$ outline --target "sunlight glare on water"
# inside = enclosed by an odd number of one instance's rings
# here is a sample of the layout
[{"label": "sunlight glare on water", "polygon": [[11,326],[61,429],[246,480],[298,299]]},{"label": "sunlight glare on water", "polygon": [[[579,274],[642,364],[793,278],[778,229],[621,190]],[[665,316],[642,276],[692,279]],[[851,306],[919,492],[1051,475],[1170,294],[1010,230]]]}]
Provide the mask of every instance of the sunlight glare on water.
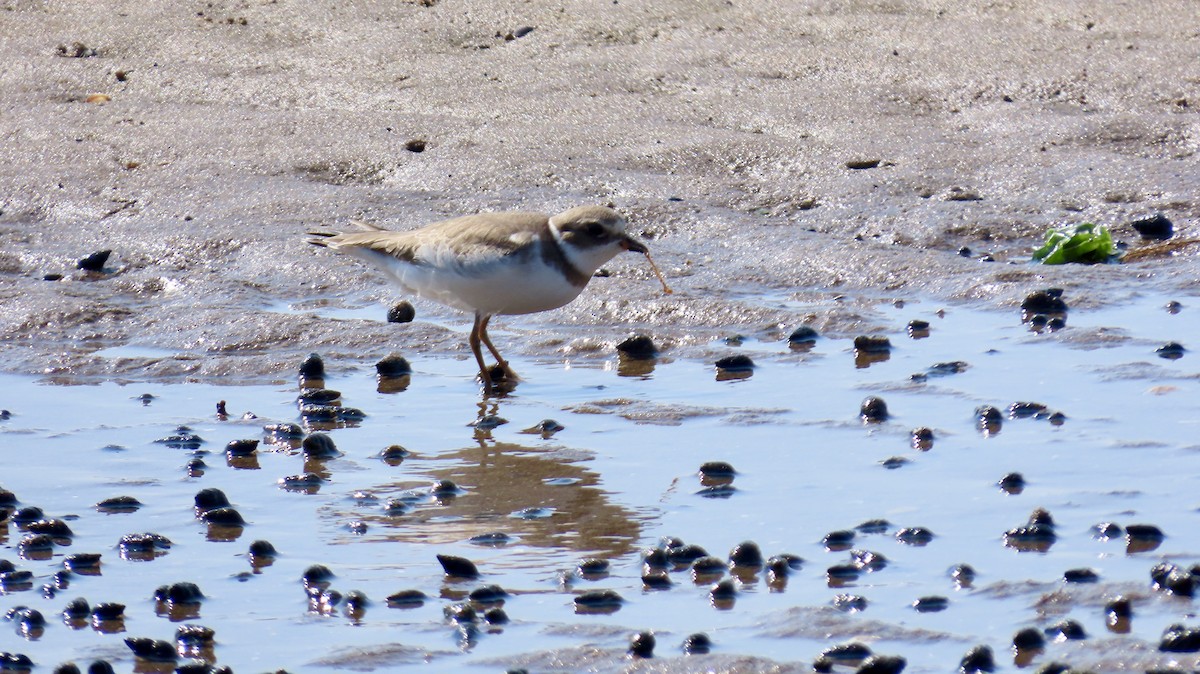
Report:
[{"label": "sunlight glare on water", "polygon": [[[227,387],[199,384],[52,386],[8,375],[0,405],[13,415],[0,423],[0,486],[72,527],[74,538],[47,560],[24,558],[16,524],[0,530],[1,557],[35,574],[31,588],[2,589],[0,611],[27,604],[47,615],[50,624],[38,640],[4,635],[2,650],[27,654],[41,667],[99,657],[130,662],[123,635],[172,639],[177,624],[156,615],[154,588],[179,581],[196,582],[207,597],[191,622],[216,629],[216,660],[235,669],[336,670],[356,666],[396,672],[434,659],[445,670],[479,664],[495,668],[542,651],[592,645],[610,649],[615,670],[632,631],[654,630],[661,658],[676,658],[685,635],[707,631],[719,652],[808,663],[827,646],[859,638],[880,653],[904,655],[913,672],[948,671],[972,644],[989,644],[1004,665],[1014,631],[1071,616],[1096,638],[1106,635],[1103,601],[1124,592],[1137,601],[1133,630],[1089,651],[1071,644],[1051,644],[1043,657],[1099,668],[1141,643],[1152,654],[1164,626],[1189,619],[1190,608],[1150,591],[1149,568],[1166,557],[1184,566],[1196,561],[1197,485],[1194,357],[1159,359],[1156,346],[1198,333],[1194,311],[1168,314],[1157,297],[1116,309],[1070,315],[1065,331],[1033,334],[1012,315],[916,302],[882,311],[895,321],[890,358],[857,368],[851,340],[820,338],[809,352],[749,340],[727,352],[748,355],[758,364],[749,378],[720,381],[711,363],[663,358],[639,376],[624,376],[616,358],[602,363],[513,363],[526,378],[510,397],[481,403],[468,361],[408,354],[416,372],[403,392],[381,393],[369,364],[324,382],[366,419],[329,432],[343,456],[306,462],[297,451],[261,444],[254,461],[227,461],[222,450],[233,439],[262,439],[264,423],[298,421],[295,385]],[[768,588],[763,571],[747,579],[731,609],[719,611],[687,571],[672,572],[670,590],[643,591],[640,551],[672,535],[724,559],[740,541],[754,540],[766,555],[792,553],[806,560],[778,592]],[[487,628],[465,643],[441,612],[482,583],[505,587],[511,624]],[[872,519],[887,519],[887,533],[857,534],[852,547],[882,554],[890,564],[836,589],[829,586],[826,569],[850,561],[849,551],[826,552],[822,538]],[[360,619],[311,611],[299,577],[313,563],[331,567],[337,591],[360,590],[372,601]],[[56,616],[76,596],[127,604],[124,634],[69,628]],[[206,486],[222,489],[248,523],[241,531],[214,531],[196,519],[191,496]],[[1004,531],[1023,525],[1036,507],[1052,513],[1058,538],[1047,552],[1018,552],[1004,545]],[[1156,524],[1168,535],[1157,549],[1127,554],[1124,539],[1097,541],[1090,527],[1105,521]],[[101,576],[72,576],[70,587],[46,599],[39,589],[70,553],[101,552]],[[123,534],[162,533],[174,546],[154,561],[126,561],[115,547]],[[735,490],[722,498],[703,497],[697,470],[706,461],[728,461],[736,469]],[[627,602],[610,615],[576,615],[572,600],[579,591],[614,588]],[[184,424],[203,439],[204,474],[190,476],[184,466],[196,453],[155,443]],[[480,582],[446,582],[435,554],[467,556],[481,568]],[[608,578],[563,584],[560,574],[590,555],[613,563]],[[1006,418],[1010,403],[1037,402],[1066,415],[1065,423]],[[280,489],[279,479],[309,470],[327,479],[314,494]],[[281,554],[272,565],[254,569],[245,554],[251,541],[270,540]],[[866,396],[882,396],[892,416],[881,424],[864,424],[857,415]],[[136,497],[145,507],[128,514],[101,514],[92,505],[119,494]],[[1099,572],[1102,584],[1081,590],[1063,584],[1062,572],[1084,566]],[[980,433],[974,411],[987,404],[1006,413],[998,434]],[[419,589],[430,598],[418,608],[388,608],[385,597],[404,589]],[[859,594],[869,602],[862,613],[839,613],[828,606],[840,593]],[[924,547],[899,543],[894,534],[902,527],[927,527],[935,537]],[[980,573],[972,589],[956,589],[947,570],[965,562]],[[1059,614],[1035,611],[1039,596],[1069,588]],[[911,376],[952,360],[967,363],[963,372],[914,380]],[[911,602],[933,594],[950,599],[945,611],[917,613]],[[932,450],[913,450],[908,433],[919,426],[934,430]],[[1028,481],[1021,494],[1007,495],[995,483],[1015,471]],[[396,466],[377,458],[379,451],[397,443],[412,453]],[[462,493],[438,500],[427,492],[438,480],[453,480]],[[911,340],[902,328],[912,318],[931,322],[930,336]],[[471,537],[498,531],[512,537],[504,546],[473,545]],[[489,432],[467,425],[487,413],[509,420]],[[566,426],[555,434],[521,433],[546,418]],[[389,499],[411,499],[404,513],[385,512]],[[227,400],[229,420],[215,418],[217,400]],[[1111,340],[1075,339],[1100,330]],[[907,460],[891,471],[882,462],[893,457]]]}]

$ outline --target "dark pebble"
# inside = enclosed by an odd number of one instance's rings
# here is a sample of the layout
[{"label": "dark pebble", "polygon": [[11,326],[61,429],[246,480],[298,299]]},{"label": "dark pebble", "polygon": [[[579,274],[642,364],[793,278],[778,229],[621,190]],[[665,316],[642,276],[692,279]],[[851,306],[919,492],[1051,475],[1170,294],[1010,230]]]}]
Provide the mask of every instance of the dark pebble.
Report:
[{"label": "dark pebble", "polygon": [[826,534],[822,539],[822,543],[825,548],[830,551],[836,551],[845,550],[850,548],[856,536],[855,532],[851,530],[838,530]]},{"label": "dark pebble", "polygon": [[[16,506],[19,502],[15,494],[9,490],[0,488],[0,508],[11,508]],[[2,410],[1,412],[6,412],[6,410]]]},{"label": "dark pebble", "polygon": [[301,444],[301,448],[306,457],[317,459],[325,459],[340,456],[341,452],[337,448],[331,437],[327,434],[323,433],[313,433],[304,438]]},{"label": "dark pebble", "polygon": [[912,606],[915,610],[922,613],[944,611],[949,605],[948,598],[941,596],[925,596],[913,601]]},{"label": "dark pebble", "polygon": [[259,440],[253,439],[231,440],[227,445],[225,451],[227,455],[232,457],[245,456],[249,456],[255,453],[259,444]]},{"label": "dark pebble", "polygon": [[118,543],[118,548],[123,552],[128,553],[151,552],[157,550],[164,550],[172,548],[172,541],[166,537],[159,534],[146,532],[148,533],[128,534],[122,537]]},{"label": "dark pebble", "polygon": [[1164,307],[1167,312],[1173,315],[1179,313],[1182,309],[1184,305],[1177,301],[1168,301]]},{"label": "dark pebble", "polygon": [[701,476],[712,478],[733,478],[737,473],[731,464],[723,461],[710,461],[702,464],[698,471]]},{"label": "dark pebble", "polygon": [[99,569],[101,560],[101,553],[75,553],[64,556],[63,564],[66,569],[76,573],[85,574],[89,572],[94,572]]},{"label": "dark pebble", "polygon": [[883,336],[872,336],[862,335],[855,338],[853,344],[856,351],[864,353],[889,353],[892,347],[888,338]]},{"label": "dark pebble", "polygon": [[82,673],[78,666],[71,662],[58,665],[53,671],[52,674],[82,674]]},{"label": "dark pebble", "polygon": [[119,496],[99,501],[94,507],[100,511],[110,513],[116,513],[133,512],[140,508],[143,504],[136,498],[129,496]]},{"label": "dark pebble", "polygon": [[728,569],[727,563],[719,558],[714,556],[709,556],[700,558],[694,561],[691,567],[694,574],[705,576],[714,574],[723,573]]},{"label": "dark pebble", "polygon": [[1161,358],[1175,360],[1183,357],[1186,351],[1182,345],[1176,342],[1170,342],[1156,349],[1155,353]]},{"label": "dark pebble", "polygon": [[860,576],[861,572],[859,568],[852,564],[839,564],[828,567],[826,571],[827,578],[832,581],[851,581],[855,580]]},{"label": "dark pebble", "polygon": [[860,642],[849,642],[831,646],[822,650],[818,657],[831,661],[835,664],[850,666],[858,666],[873,654],[871,650],[867,645]]},{"label": "dark pebble", "polygon": [[640,658],[649,658],[653,657],[653,651],[657,641],[651,632],[639,632],[631,637],[628,653],[631,657]]},{"label": "dark pebble", "polygon": [[878,159],[857,159],[844,162],[847,169],[856,170],[864,170],[876,168],[880,165],[882,160]]},{"label": "dark pebble", "polygon": [[113,602],[100,602],[91,607],[91,616],[93,620],[100,621],[109,621],[122,619],[124,616],[125,605]]},{"label": "dark pebble", "polygon": [[407,323],[411,322],[415,319],[416,315],[415,307],[409,302],[405,300],[398,303],[389,309],[386,318],[388,323]]},{"label": "dark pebble", "polygon": [[514,537],[502,532],[491,532],[472,536],[467,542],[476,545],[494,547],[498,547],[506,545],[512,541]]},{"label": "dark pebble", "polygon": [[239,512],[235,509],[231,507],[222,507],[209,510],[201,514],[201,519],[207,523],[225,526],[244,526],[246,522]]},{"label": "dark pebble", "polygon": [[1099,574],[1095,570],[1088,568],[1068,569],[1063,575],[1064,581],[1070,583],[1094,583],[1099,582],[1100,578]]},{"label": "dark pebble", "polygon": [[625,601],[615,590],[594,590],[585,592],[575,597],[573,602],[578,606],[592,608],[603,608],[619,606]]},{"label": "dark pebble", "polygon": [[386,461],[400,461],[412,454],[405,448],[400,445],[391,445],[381,450],[377,457]]},{"label": "dark pebble", "polygon": [[1040,650],[1045,648],[1046,640],[1042,632],[1033,627],[1020,629],[1014,635],[1012,642],[1014,648],[1023,651]]},{"label": "dark pebble", "polygon": [[11,518],[12,522],[19,526],[23,526],[35,522],[44,518],[45,514],[41,508],[34,506],[28,506],[19,509],[14,512]]},{"label": "dark pebble", "polygon": [[267,442],[273,444],[285,443],[289,441],[302,439],[305,435],[303,428],[297,424],[291,423],[278,423],[264,425],[264,434]]},{"label": "dark pebble", "polygon": [[479,587],[471,591],[467,596],[471,601],[483,604],[490,604],[502,601],[510,595],[499,585],[492,584]]},{"label": "dark pebble", "polygon": [[1026,486],[1026,482],[1022,474],[1013,472],[1004,475],[997,483],[1001,490],[1008,494],[1013,495],[1022,493]]},{"label": "dark pebble", "polygon": [[1180,624],[1172,624],[1166,628],[1160,642],[1158,650],[1162,652],[1184,652],[1189,653],[1200,652],[1200,629],[1187,627]]},{"label": "dark pebble", "polygon": [[302,388],[297,398],[297,404],[310,404],[323,405],[332,403],[340,399],[341,395],[340,391],[323,388]]},{"label": "dark pebble", "polygon": [[1165,539],[1165,535],[1160,528],[1154,525],[1144,524],[1131,524],[1125,527],[1125,534],[1130,540],[1153,541],[1161,541]]},{"label": "dark pebble", "polygon": [[912,337],[917,338],[928,337],[930,330],[930,322],[923,320],[913,319],[907,325],[907,332]]},{"label": "dark pebble", "polygon": [[386,601],[388,606],[392,608],[415,608],[423,605],[427,598],[423,592],[414,589],[401,591],[388,596]]},{"label": "dark pebble", "polygon": [[881,461],[881,465],[886,469],[893,470],[900,468],[912,462],[911,460],[905,457],[897,456],[893,456]]},{"label": "dark pebble", "polygon": [[885,421],[889,416],[887,406],[885,402],[882,398],[874,396],[869,396],[861,403],[860,410],[860,418],[866,423],[877,423]]},{"label": "dark pebble", "polygon": [[157,439],[153,442],[175,449],[199,449],[201,445],[205,442],[200,436],[194,433],[180,429],[173,434],[162,438]]},{"label": "dark pebble", "polygon": [[667,572],[663,570],[656,570],[644,573],[641,577],[643,588],[647,590],[662,590],[669,589],[673,584]]},{"label": "dark pebble", "polygon": [[920,451],[927,451],[932,448],[935,438],[933,430],[927,427],[922,427],[911,430],[910,434],[910,443],[913,449]]},{"label": "dark pebble", "polygon": [[483,615],[484,621],[491,625],[501,625],[508,624],[510,621],[508,615],[504,609],[499,607],[493,607],[486,610]]},{"label": "dark pebble", "polygon": [[1132,228],[1137,231],[1141,238],[1152,240],[1165,240],[1170,238],[1174,235],[1173,224],[1167,217],[1160,213],[1150,217],[1133,221],[1129,223]]},{"label": "dark pebble", "polygon": [[24,528],[27,532],[38,534],[45,534],[57,538],[72,538],[74,535],[72,531],[64,521],[59,519],[42,519],[26,524]]},{"label": "dark pebble", "polygon": [[993,406],[987,405],[975,408],[975,415],[977,427],[982,431],[989,433],[994,433],[999,431],[1003,421],[1003,416],[999,409]]},{"label": "dark pebble", "polygon": [[871,572],[879,571],[885,568],[888,564],[887,558],[882,554],[866,550],[856,550],[850,551],[851,563],[858,568],[864,571]]},{"label": "dark pebble", "polygon": [[1087,638],[1087,634],[1081,624],[1075,620],[1065,619],[1056,623],[1045,629],[1046,636],[1050,639],[1054,641],[1083,640]]},{"label": "dark pebble", "polygon": [[1154,565],[1150,572],[1153,587],[1177,596],[1190,597],[1194,596],[1196,592],[1196,576],[1188,571],[1173,564],[1164,562]]},{"label": "dark pebble", "polygon": [[934,537],[933,532],[924,527],[908,527],[898,530],[895,536],[897,540],[903,543],[916,546],[920,546],[927,545]]},{"label": "dark pebble", "polygon": [[869,601],[864,597],[860,595],[848,594],[839,594],[834,596],[832,602],[833,608],[846,612],[860,612],[866,610]]},{"label": "dark pebble", "polygon": [[993,651],[988,645],[978,645],[971,648],[963,657],[960,662],[959,671],[962,674],[990,673],[996,670],[996,665]]},{"label": "dark pebble", "polygon": [[26,672],[34,667],[33,661],[27,655],[4,652],[0,652],[0,671],[11,671]]},{"label": "dark pebble", "polygon": [[409,362],[403,357],[398,354],[393,353],[385,357],[376,363],[375,367],[378,376],[382,378],[397,378],[411,375],[413,371]]},{"label": "dark pebble", "polygon": [[202,602],[204,595],[195,583],[187,582],[180,582],[162,586],[156,589],[154,595],[155,600],[162,603],[179,604],[196,604]]},{"label": "dark pebble", "polygon": [[273,558],[277,556],[277,551],[273,545],[269,542],[264,540],[256,540],[250,544],[248,551],[251,556],[266,558]]},{"label": "dark pebble", "polygon": [[814,329],[808,326],[799,326],[788,337],[789,344],[798,346],[803,345],[809,345],[814,344],[819,336],[818,332]]},{"label": "dark pebble", "polygon": [[54,543],[54,538],[45,534],[28,534],[21,539],[18,543],[18,554],[23,557],[26,557],[32,553],[48,551],[53,549]]},{"label": "dark pebble", "polygon": [[1114,619],[1130,619],[1133,615],[1133,609],[1131,600],[1127,597],[1119,596],[1105,604],[1105,612],[1110,621]]},{"label": "dark pebble", "polygon": [[438,554],[437,559],[443,568],[445,576],[453,578],[471,579],[480,578],[480,574],[475,564],[466,558],[455,556]]},{"label": "dark pebble", "polygon": [[1046,329],[1052,332],[1058,331],[1066,327],[1066,322],[1064,317],[1058,316],[1049,317],[1045,325]]},{"label": "dark pebble", "polygon": [[692,655],[697,655],[708,654],[711,650],[712,646],[712,642],[709,636],[703,633],[694,633],[685,638],[682,644],[682,649],[685,654]]},{"label": "dark pebble", "polygon": [[872,655],[858,667],[855,674],[898,674],[903,671],[907,664],[906,659],[900,656]]},{"label": "dark pebble", "polygon": [[727,600],[735,598],[737,594],[737,582],[731,578],[726,578],[719,581],[710,588],[709,595],[712,600]]},{"label": "dark pebble", "polygon": [[976,571],[970,564],[960,564],[953,567],[950,571],[950,576],[959,587],[967,588],[972,585],[977,575]]},{"label": "dark pebble", "polygon": [[872,519],[862,522],[854,527],[855,530],[864,534],[885,534],[892,525],[887,519]]},{"label": "dark pebble", "polygon": [[948,376],[965,372],[970,366],[966,361],[950,361],[936,363],[925,370],[929,376],[940,377]]},{"label": "dark pebble", "polygon": [[201,648],[210,647],[214,644],[215,631],[211,628],[199,625],[191,624],[179,626],[176,631],[175,638],[177,644],[184,647],[191,648]]},{"label": "dark pebble", "polygon": [[113,251],[111,250],[102,250],[91,254],[77,261],[77,268],[85,271],[102,272],[105,264]]},{"label": "dark pebble", "polygon": [[765,562],[761,550],[757,544],[751,541],[745,541],[735,546],[731,551],[729,555],[729,560],[730,566],[741,567],[752,567],[761,568]]},{"label": "dark pebble", "polygon": [[666,551],[668,559],[671,563],[677,566],[686,566],[692,564],[695,560],[708,555],[708,552],[703,547],[693,544],[685,544],[683,545],[669,547]]},{"label": "dark pebble", "polygon": [[207,488],[199,491],[194,497],[194,502],[196,510],[200,513],[213,509],[230,506],[230,502],[224,493],[220,489],[214,488]]},{"label": "dark pebble", "polygon": [[299,372],[300,376],[310,379],[325,379],[325,367],[322,359],[317,353],[311,353],[304,359],[299,367]]},{"label": "dark pebble", "polygon": [[719,370],[730,372],[751,372],[755,367],[754,362],[747,356],[740,354],[739,355],[729,356],[718,359],[715,363],[715,367]]},{"label": "dark pebble", "polygon": [[317,564],[308,567],[302,574],[301,581],[305,587],[327,586],[335,577],[334,573],[325,565]]},{"label": "dark pebble", "polygon": [[451,498],[460,495],[466,491],[450,480],[439,480],[430,486],[430,494],[437,499]]},{"label": "dark pebble", "polygon": [[124,639],[125,643],[137,658],[155,662],[175,662],[179,657],[174,644],[170,642],[148,638],[134,637]]},{"label": "dark pebble", "polygon": [[1062,288],[1049,288],[1030,293],[1023,301],[1021,305],[1022,311],[1032,314],[1041,314],[1045,315],[1066,313],[1069,309],[1066,303],[1062,298],[1063,292]]},{"label": "dark pebble", "polygon": [[63,608],[62,613],[65,618],[78,620],[87,618],[91,612],[91,608],[86,599],[79,597],[68,602]]},{"label": "dark pebble", "polygon": [[1045,416],[1048,412],[1046,405],[1035,402],[1013,402],[1008,409],[1008,415],[1010,419],[1019,419],[1028,418],[1040,415]]},{"label": "dark pebble", "polygon": [[606,560],[598,558],[586,558],[577,563],[576,570],[579,575],[586,580],[596,580],[607,576],[610,569],[610,563]]},{"label": "dark pebble", "polygon": [[658,349],[650,337],[645,335],[634,335],[627,338],[616,345],[617,351],[624,356],[636,360],[647,360],[655,358],[658,354]]},{"label": "dark pebble", "polygon": [[415,138],[413,139],[409,139],[405,144],[405,149],[410,152],[415,153],[419,153],[424,152],[427,147],[427,141],[423,139]]},{"label": "dark pebble", "polygon": [[347,611],[363,611],[370,605],[370,601],[364,592],[357,590],[352,590],[347,592],[344,598]]}]

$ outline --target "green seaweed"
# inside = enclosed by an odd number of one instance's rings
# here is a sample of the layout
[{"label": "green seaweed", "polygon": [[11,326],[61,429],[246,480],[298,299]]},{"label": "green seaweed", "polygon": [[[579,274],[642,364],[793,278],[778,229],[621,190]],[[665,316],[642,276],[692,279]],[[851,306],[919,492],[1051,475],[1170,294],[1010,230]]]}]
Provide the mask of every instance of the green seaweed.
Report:
[{"label": "green seaweed", "polygon": [[1033,260],[1046,264],[1083,263],[1088,264],[1107,262],[1117,251],[1108,228],[1090,222],[1077,225],[1067,225],[1050,229],[1046,235],[1044,245],[1033,253]]}]

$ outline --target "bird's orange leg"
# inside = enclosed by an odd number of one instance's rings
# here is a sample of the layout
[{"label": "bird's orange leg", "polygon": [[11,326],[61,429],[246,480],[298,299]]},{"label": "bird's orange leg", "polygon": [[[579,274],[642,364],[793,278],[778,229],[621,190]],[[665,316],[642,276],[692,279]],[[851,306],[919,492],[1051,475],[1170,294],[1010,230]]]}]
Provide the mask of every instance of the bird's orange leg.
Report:
[{"label": "bird's orange leg", "polygon": [[488,317],[476,312],[473,327],[470,334],[469,343],[480,370],[480,376],[486,393],[491,393],[493,389],[493,383],[481,351],[481,339],[488,345],[489,349],[495,352],[489,341],[487,340],[484,332]]},{"label": "bird's orange leg", "polygon": [[487,326],[492,316],[484,316],[480,325],[480,338],[492,354],[496,359],[498,364],[505,374],[505,376],[510,382],[515,382],[520,379],[516,374],[509,366],[506,360],[500,354],[487,333]]}]

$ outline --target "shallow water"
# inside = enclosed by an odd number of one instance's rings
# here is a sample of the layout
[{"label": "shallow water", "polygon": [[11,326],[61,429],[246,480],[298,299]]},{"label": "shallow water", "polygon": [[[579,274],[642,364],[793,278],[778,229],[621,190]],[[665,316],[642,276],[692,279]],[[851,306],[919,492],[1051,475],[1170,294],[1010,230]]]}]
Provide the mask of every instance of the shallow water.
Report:
[{"label": "shallow water", "polygon": [[[239,671],[404,670],[434,660],[439,671],[523,664],[533,671],[583,669],[583,645],[603,649],[586,664],[595,671],[619,670],[630,633],[654,630],[660,659],[683,658],[677,646],[688,633],[705,631],[716,651],[807,664],[825,647],[858,638],[880,653],[904,655],[915,672],[948,671],[972,644],[990,644],[1003,668],[1012,666],[1011,637],[1019,629],[1073,617],[1092,637],[1081,644],[1052,643],[1033,665],[1056,659],[1099,670],[1168,662],[1153,651],[1166,624],[1191,620],[1192,604],[1150,590],[1149,567],[1164,559],[1188,565],[1200,558],[1196,536],[1195,355],[1167,361],[1153,352],[1163,342],[1188,340],[1200,326],[1192,307],[1170,315],[1154,295],[1101,311],[1071,313],[1066,330],[1036,335],[1016,315],[915,301],[879,307],[894,347],[888,359],[860,368],[849,340],[819,339],[810,352],[791,350],[786,343],[713,344],[713,354],[749,354],[758,365],[749,378],[721,381],[709,362],[663,358],[638,374],[619,361],[515,361],[525,379],[510,397],[481,404],[470,360],[409,355],[416,370],[406,391],[381,394],[371,364],[329,362],[326,385],[368,416],[359,424],[330,431],[343,457],[307,463],[296,451],[262,445],[252,465],[227,463],[222,450],[230,440],[261,437],[264,423],[297,421],[296,384],[235,387],[188,384],[56,386],[21,377],[5,376],[0,404],[13,415],[0,423],[0,486],[70,524],[76,537],[47,560],[21,559],[16,547],[24,534],[9,522],[1,556],[37,576],[31,587],[0,594],[0,611],[28,604],[51,622],[36,641],[0,624],[0,650],[26,653],[41,667],[101,657],[131,663],[123,635],[171,639],[178,624],[155,613],[154,588],[177,581],[195,581],[207,597],[189,622],[216,629],[216,660]],[[639,551],[673,535],[724,558],[739,541],[755,540],[766,555],[789,552],[807,560],[779,592],[768,589],[763,572],[747,580],[731,609],[718,610],[686,571],[673,572],[670,590],[643,591]],[[499,584],[511,594],[503,606],[513,621],[464,643],[441,611],[485,582]],[[884,554],[891,564],[839,588],[829,587],[825,569],[848,561],[850,553],[825,551],[822,536],[877,517],[891,522],[887,534],[858,535],[853,547]],[[333,569],[337,591],[361,590],[373,601],[360,618],[311,611],[299,577],[317,562]],[[76,597],[127,604],[124,634],[70,628],[57,618],[66,601]],[[205,486],[221,488],[249,523],[242,532],[211,530],[193,516],[192,496]],[[1059,538],[1048,552],[1018,552],[1002,544],[1004,531],[1023,524],[1038,506],[1053,513]],[[972,415],[979,404],[1005,409],[1015,401],[1037,401],[1066,414],[1066,423],[1006,418],[999,432],[985,437]],[[1127,554],[1124,540],[1096,541],[1089,527],[1105,521],[1157,524],[1168,536],[1157,549]],[[38,591],[69,553],[102,552],[101,577],[74,576],[68,589],[47,600]],[[122,534],[159,532],[175,545],[152,561],[124,561],[115,547]],[[729,461],[738,472],[729,498],[703,498],[697,468],[711,460]],[[193,453],[155,443],[182,423],[204,438],[204,475],[189,476],[184,466]],[[576,615],[573,593],[614,588],[627,602],[609,615]],[[1135,599],[1131,634],[1109,633],[1101,605],[1121,592]],[[612,560],[610,577],[562,586],[559,574],[587,555]],[[485,575],[479,582],[446,582],[435,554],[468,556]],[[308,470],[328,478],[314,494],[280,489],[278,479]],[[883,424],[862,424],[857,410],[868,394],[885,398],[892,417]],[[133,514],[101,514],[92,505],[117,494],[134,496],[146,505]],[[245,554],[251,541],[271,541],[281,554],[271,566],[254,570]],[[431,597],[418,609],[389,609],[387,595],[417,588]],[[909,376],[949,360],[969,363],[963,373],[912,381]],[[913,525],[933,530],[933,541],[921,547],[899,543],[892,534]],[[390,517],[382,504],[411,490],[423,491],[410,513]],[[828,608],[838,593],[862,594],[869,604],[860,614]],[[957,589],[946,571],[965,562],[980,572],[973,588]],[[1100,573],[1100,585],[1067,586],[1062,572],[1084,566]],[[455,481],[464,493],[440,502],[424,492],[442,478]],[[910,448],[909,430],[932,427],[937,439],[927,453]],[[919,614],[910,603],[930,594],[949,598],[946,611]],[[1020,495],[1005,495],[995,482],[1014,470],[1029,481]],[[549,438],[520,432],[549,417],[567,427]],[[473,545],[472,535],[504,531],[514,539],[500,547]],[[911,340],[903,327],[912,318],[931,321],[930,337]],[[396,443],[413,453],[393,466],[374,455]],[[488,433],[467,425],[485,413],[509,421]],[[99,357],[158,357],[163,354],[115,348]],[[216,401],[226,399],[230,420],[215,419]],[[880,464],[891,456],[909,460],[893,471]],[[784,297],[774,301],[799,312],[806,307]]]}]

